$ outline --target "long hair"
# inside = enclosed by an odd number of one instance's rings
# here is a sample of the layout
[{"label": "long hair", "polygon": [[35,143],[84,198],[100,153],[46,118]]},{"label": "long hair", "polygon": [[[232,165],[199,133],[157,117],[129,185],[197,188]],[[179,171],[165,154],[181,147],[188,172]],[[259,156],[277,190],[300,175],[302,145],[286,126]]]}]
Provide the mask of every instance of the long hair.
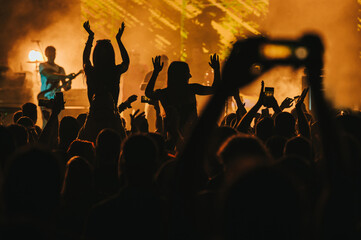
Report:
[{"label": "long hair", "polygon": [[102,68],[107,67],[111,67],[115,66],[115,56],[114,49],[109,39],[105,39],[101,40],[98,40],[94,49],[93,54],[93,61],[94,67],[98,67]]},{"label": "long hair", "polygon": [[167,86],[168,88],[183,87],[188,84],[188,81],[191,76],[188,64],[186,62],[178,61],[173,61],[170,65],[168,69],[168,77]]}]

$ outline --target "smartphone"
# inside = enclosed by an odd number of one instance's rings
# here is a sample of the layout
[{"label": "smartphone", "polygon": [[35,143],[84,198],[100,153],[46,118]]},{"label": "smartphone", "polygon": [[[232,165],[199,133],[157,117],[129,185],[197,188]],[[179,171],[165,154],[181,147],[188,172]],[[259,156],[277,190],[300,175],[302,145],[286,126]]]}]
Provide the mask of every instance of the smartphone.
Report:
[{"label": "smartphone", "polygon": [[302,61],[308,57],[309,53],[309,52],[306,46],[299,42],[289,41],[284,41],[280,40],[278,41],[271,41],[268,43],[261,44],[259,48],[261,58],[266,59],[264,60],[287,61]]},{"label": "smartphone", "polygon": [[271,69],[276,66],[291,66],[296,69],[297,68],[304,67],[308,70],[308,75],[312,77],[310,81],[319,81],[322,73],[324,47],[321,38],[315,34],[307,34],[296,40],[290,39],[271,39],[263,37],[255,37],[237,41],[233,46],[233,48],[227,60],[223,66],[222,76],[230,79],[240,73],[250,75],[242,81],[241,85],[246,85]]},{"label": "smartphone", "polygon": [[265,87],[265,91],[264,89],[265,95],[266,97],[270,97],[274,96],[274,88],[272,87]]},{"label": "smartphone", "polygon": [[263,105],[267,107],[271,107],[271,99],[274,95],[274,88],[272,87],[265,87],[264,92],[265,96],[264,98]]}]

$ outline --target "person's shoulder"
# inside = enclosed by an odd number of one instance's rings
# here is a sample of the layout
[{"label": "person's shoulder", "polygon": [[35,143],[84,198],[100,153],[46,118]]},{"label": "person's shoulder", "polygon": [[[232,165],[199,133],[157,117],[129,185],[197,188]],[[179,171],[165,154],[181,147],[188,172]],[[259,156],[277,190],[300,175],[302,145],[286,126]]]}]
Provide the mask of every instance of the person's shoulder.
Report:
[{"label": "person's shoulder", "polygon": [[59,72],[64,74],[65,73],[65,69],[61,66],[57,65],[59,69]]},{"label": "person's shoulder", "polygon": [[54,67],[59,69],[60,70],[64,70],[64,68],[63,67],[59,65],[54,63]]},{"label": "person's shoulder", "polygon": [[39,69],[43,69],[48,67],[50,65],[46,62],[43,62],[39,64]]}]

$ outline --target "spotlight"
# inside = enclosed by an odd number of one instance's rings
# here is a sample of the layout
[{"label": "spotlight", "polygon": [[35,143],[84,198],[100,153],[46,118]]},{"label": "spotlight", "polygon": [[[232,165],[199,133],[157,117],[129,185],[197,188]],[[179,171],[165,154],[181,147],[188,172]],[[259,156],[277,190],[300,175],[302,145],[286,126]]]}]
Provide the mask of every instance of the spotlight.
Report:
[{"label": "spotlight", "polygon": [[31,50],[28,55],[29,61],[32,62],[41,62],[45,60],[43,58],[41,52],[35,50]]},{"label": "spotlight", "polygon": [[298,58],[302,60],[306,58],[308,55],[308,50],[304,47],[299,47],[295,50],[295,54]]},{"label": "spotlight", "polygon": [[292,51],[290,47],[286,45],[274,44],[266,44],[262,46],[260,50],[261,50],[261,54],[268,59],[285,59],[291,56],[292,55]]}]

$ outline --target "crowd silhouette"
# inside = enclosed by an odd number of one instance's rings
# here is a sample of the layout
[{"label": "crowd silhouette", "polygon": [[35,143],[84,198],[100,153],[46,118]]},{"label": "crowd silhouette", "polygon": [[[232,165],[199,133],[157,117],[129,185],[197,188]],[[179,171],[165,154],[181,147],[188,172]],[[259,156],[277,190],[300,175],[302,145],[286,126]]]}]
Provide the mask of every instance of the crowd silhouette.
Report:
[{"label": "crowd silhouette", "polygon": [[[25,102],[21,110],[14,113],[12,125],[0,125],[0,239],[36,238],[41,239],[200,239],[214,240],[249,239],[361,239],[361,111],[351,110],[339,112],[326,100],[322,85],[323,45],[318,36],[310,35],[303,39],[313,55],[304,62],[307,69],[309,88],[305,88],[297,99],[285,98],[280,105],[275,97],[266,97],[263,81],[256,104],[247,111],[238,90],[257,78],[250,70],[257,58],[259,44],[264,38],[248,39],[237,42],[222,67],[217,53],[210,56],[209,66],[214,70],[214,80],[212,86],[188,83],[192,76],[188,64],[182,61],[172,61],[166,70],[160,56],[152,58],[153,70],[144,92],[156,113],[155,131],[149,131],[150,127],[144,112],[136,108],[130,117],[132,123],[128,127],[119,113],[132,106],[139,96],[133,95],[118,105],[120,76],[131,67],[127,51],[121,40],[125,27],[123,22],[116,37],[123,63],[115,65],[115,55],[110,40],[99,40],[94,48],[92,64],[89,59],[94,35],[87,20],[83,25],[89,36],[83,53],[83,65],[87,81],[87,91],[90,104],[89,112],[75,118],[68,115],[59,120],[63,102],[55,101],[51,108],[51,114],[44,128],[37,126],[37,105]],[[222,117],[225,102],[232,96],[237,104],[237,111]],[[198,117],[196,95],[212,95],[209,101]],[[160,71],[166,71],[166,88],[154,89]],[[311,91],[316,108],[311,112],[305,109],[304,99]],[[275,64],[264,65],[265,72]],[[273,110],[259,114],[261,108]]]}]

